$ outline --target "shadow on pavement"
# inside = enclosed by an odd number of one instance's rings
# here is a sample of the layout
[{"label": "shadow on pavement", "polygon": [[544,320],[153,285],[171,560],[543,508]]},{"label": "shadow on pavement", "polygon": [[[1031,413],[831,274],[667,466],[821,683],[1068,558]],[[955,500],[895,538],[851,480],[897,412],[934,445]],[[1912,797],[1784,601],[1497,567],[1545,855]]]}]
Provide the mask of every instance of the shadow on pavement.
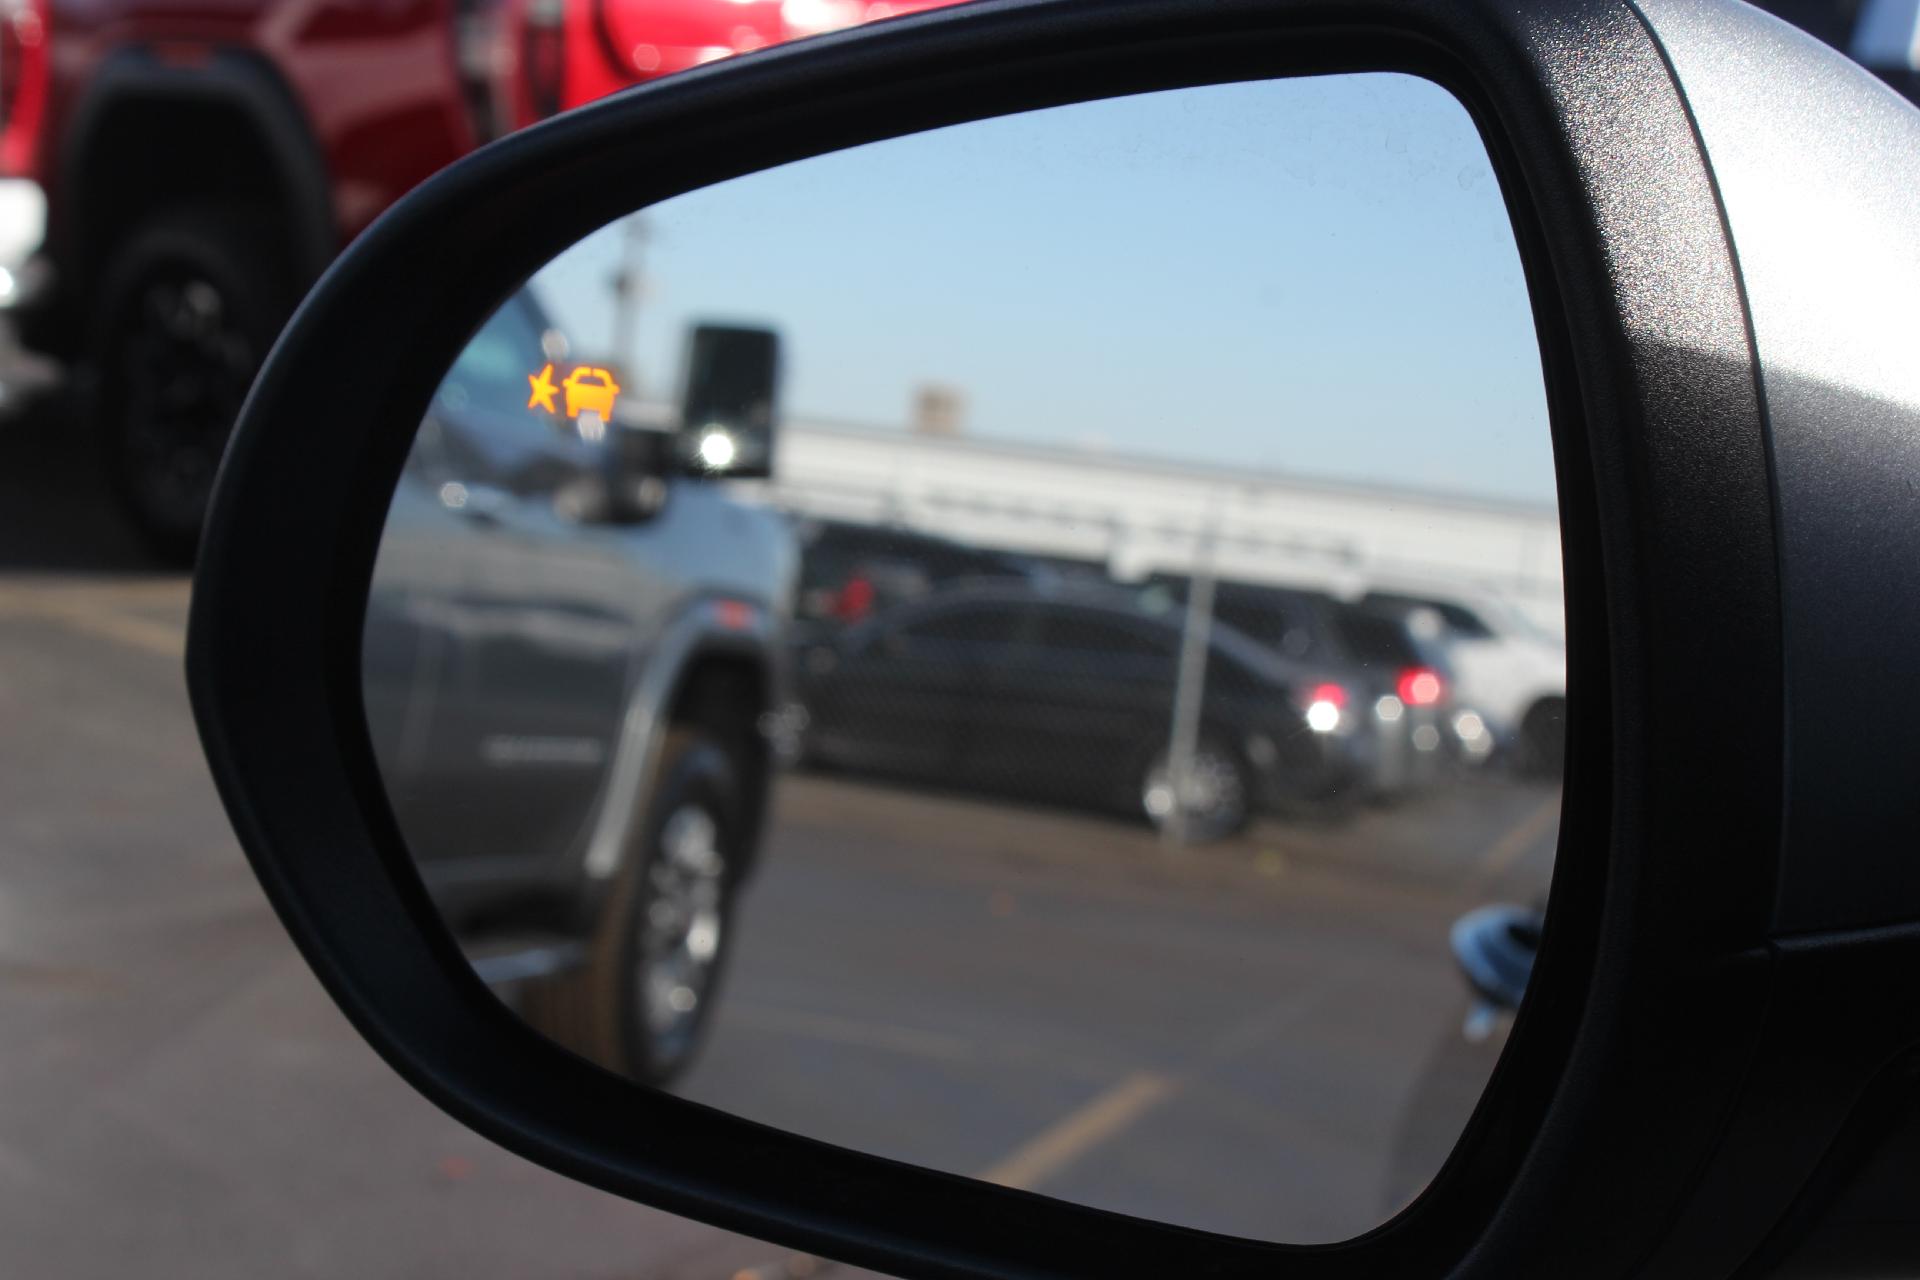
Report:
[{"label": "shadow on pavement", "polygon": [[175,573],[148,553],[118,511],[104,483],[93,439],[63,396],[48,393],[0,418],[0,572],[38,571],[72,573]]}]

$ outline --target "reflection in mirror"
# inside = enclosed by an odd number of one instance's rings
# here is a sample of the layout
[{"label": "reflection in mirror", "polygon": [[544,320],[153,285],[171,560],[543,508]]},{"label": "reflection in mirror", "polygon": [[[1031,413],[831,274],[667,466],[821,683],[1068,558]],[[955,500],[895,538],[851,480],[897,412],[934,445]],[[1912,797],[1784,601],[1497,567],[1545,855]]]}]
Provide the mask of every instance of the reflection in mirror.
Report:
[{"label": "reflection in mirror", "polygon": [[395,492],[366,616],[364,706],[393,806],[426,884],[481,976],[532,1025],[605,1067],[743,1116],[855,1148],[1153,1219],[1302,1243],[1351,1237],[1391,1216],[1435,1174],[1484,1086],[1526,973],[1556,842],[1565,699],[1558,522],[1539,351],[1512,229],[1482,144],[1462,107],[1429,82],[1384,73],[1212,87],[1039,111],[866,146],[711,187],[639,212],[566,252],[486,320],[442,382]]}]

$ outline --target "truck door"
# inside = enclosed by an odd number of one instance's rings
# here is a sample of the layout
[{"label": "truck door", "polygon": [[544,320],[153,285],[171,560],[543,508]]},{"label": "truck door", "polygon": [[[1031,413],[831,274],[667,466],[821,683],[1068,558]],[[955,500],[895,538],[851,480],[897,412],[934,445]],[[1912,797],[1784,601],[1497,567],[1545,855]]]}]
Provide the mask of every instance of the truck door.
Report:
[{"label": "truck door", "polygon": [[590,823],[613,753],[635,667],[640,599],[633,562],[621,543],[633,532],[617,526],[584,523],[565,514],[562,497],[593,465],[592,450],[563,413],[529,405],[529,380],[543,365],[544,322],[524,294],[509,301],[472,340],[442,386],[436,405],[444,448],[438,499],[458,520],[456,588],[447,604],[449,649],[431,769],[448,787],[449,803],[438,805],[430,855],[464,867],[445,869],[457,879],[469,873],[493,892],[564,871]]}]

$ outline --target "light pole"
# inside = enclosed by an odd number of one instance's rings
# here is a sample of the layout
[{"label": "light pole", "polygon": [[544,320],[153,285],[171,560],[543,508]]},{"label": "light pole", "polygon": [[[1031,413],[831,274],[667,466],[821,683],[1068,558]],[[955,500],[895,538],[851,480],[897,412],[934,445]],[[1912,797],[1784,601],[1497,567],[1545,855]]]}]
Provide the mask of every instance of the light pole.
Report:
[{"label": "light pole", "polygon": [[614,305],[611,340],[612,356],[637,397],[640,389],[636,349],[638,313],[645,286],[644,254],[650,233],[644,214],[636,213],[624,220],[618,264],[608,277]]},{"label": "light pole", "polygon": [[1172,711],[1167,773],[1171,790],[1171,821],[1163,828],[1165,844],[1170,848],[1183,846],[1187,839],[1187,805],[1192,783],[1193,758],[1197,747],[1210,642],[1215,581],[1213,561],[1218,519],[1218,504],[1212,504],[1213,515],[1199,535],[1190,575]]}]

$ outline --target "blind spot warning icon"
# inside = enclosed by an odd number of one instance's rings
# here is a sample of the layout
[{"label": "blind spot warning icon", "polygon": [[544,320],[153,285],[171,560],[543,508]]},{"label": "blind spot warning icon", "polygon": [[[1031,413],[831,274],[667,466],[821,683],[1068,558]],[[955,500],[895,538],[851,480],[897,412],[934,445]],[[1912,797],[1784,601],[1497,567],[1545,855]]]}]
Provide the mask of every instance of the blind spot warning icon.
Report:
[{"label": "blind spot warning icon", "polygon": [[611,421],[613,416],[613,404],[620,388],[606,368],[581,366],[574,369],[563,382],[567,416],[574,418],[587,411],[597,412],[603,421]]},{"label": "blind spot warning icon", "polygon": [[558,413],[553,397],[557,389],[552,381],[553,366],[548,362],[537,375],[528,374],[531,392],[527,408],[542,407],[551,413]]}]

